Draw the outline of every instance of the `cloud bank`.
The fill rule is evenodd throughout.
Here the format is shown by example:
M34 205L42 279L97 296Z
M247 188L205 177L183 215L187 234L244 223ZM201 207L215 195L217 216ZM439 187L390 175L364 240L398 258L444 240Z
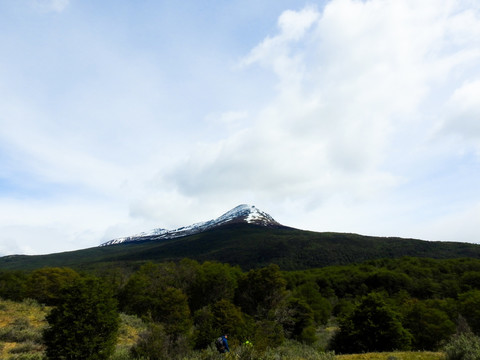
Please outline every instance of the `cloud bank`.
M277 14L276 24L254 24L244 19L262 19L261 8L233 2L199 9L198 3L186 2L181 6L143 3L128 7L126 2L91 5L80 2L38 0L32 3L41 14L22 14L11 9L5 26L12 31L12 38L1 37L0 86L0 215L0 253L41 253L94 246L110 239L156 227L173 228L216 217L240 203L252 203L288 226L320 231L340 231L367 234L478 242L480 235L475 219L480 218L480 125L480 6L469 0L414 1L376 0L333 0L311 6L294 0ZM227 15L231 21L213 24L209 20Z
M251 117L252 125L220 141L202 144L166 178L185 198L210 199L217 196L231 200L251 196L286 216L293 203L302 210L298 222L309 228L317 222L316 228L386 233L381 223L394 223L389 217L397 217L399 230L390 232L405 235L425 234L420 224L402 224L402 211L422 213L414 204L419 201L432 201L421 193L425 177L438 176L430 163L458 161L478 150L478 127L480 123L478 93L479 67L478 8L472 8L470 2L446 1L439 6L438 2L357 1L340 0L328 2L323 11L311 6L298 11L286 10L278 18L278 32L265 38L240 62L247 72L254 66L276 74L270 90L274 95L269 103ZM455 181L453 173L432 181ZM330 209L333 201L336 209L325 220L325 209ZM458 192L453 183L444 183L447 191ZM366 220L362 214L364 206L372 214ZM468 206L477 207L479 199L475 197ZM443 215L448 217L451 210L446 203ZM432 231L429 237L441 236L439 232ZM453 134L459 135L456 140L448 141ZM462 147L463 154L452 155ZM461 195L457 201L469 202ZM403 225L411 227L404 231Z

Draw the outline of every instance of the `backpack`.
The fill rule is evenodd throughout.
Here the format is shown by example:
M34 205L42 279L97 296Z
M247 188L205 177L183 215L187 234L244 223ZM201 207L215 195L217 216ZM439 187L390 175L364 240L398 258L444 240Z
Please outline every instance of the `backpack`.
M215 340L215 344L218 351L224 350L224 346L222 337L220 337Z

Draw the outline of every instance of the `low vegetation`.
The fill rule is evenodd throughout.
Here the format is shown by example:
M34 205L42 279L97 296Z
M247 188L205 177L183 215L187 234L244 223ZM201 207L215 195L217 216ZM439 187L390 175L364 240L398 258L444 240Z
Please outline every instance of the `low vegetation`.
M429 352L425 351L423 352L393 352L371 353L359 354L339 355L334 358L337 360L446 360L445 354L442 352Z
M21 302L17 302L0 299L0 359L15 359L26 358L27 354L30 359L40 359L44 352L44 348L42 340L42 331L47 325L45 318L48 310L45 306L38 304L35 300L27 299Z

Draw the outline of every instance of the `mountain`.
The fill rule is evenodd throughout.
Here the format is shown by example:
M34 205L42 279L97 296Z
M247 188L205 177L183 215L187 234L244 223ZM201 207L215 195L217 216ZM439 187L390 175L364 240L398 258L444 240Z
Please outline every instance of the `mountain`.
M245 223L259 225L267 227L273 227L282 226L268 214L251 205L242 204L236 207L217 218L208 221L202 222L172 230L160 229L160 228L134 235L126 237L117 238L106 242L99 246L117 245L117 244L140 241L149 241L171 239L198 234L226 224L241 223Z
M272 263L279 265L282 270L300 270L335 265L343 265L384 258L415 257L443 259L466 258L480 258L480 245L467 243L430 241L392 237L376 237L347 233L315 232L296 229L281 225L270 216L252 206L240 205L216 219L174 230L163 230L156 233L139 235L116 240L112 245L97 246L92 248L55 254L31 256L20 255L0 257L0 270L29 270L44 267L70 267L78 270L95 271L112 271L117 268L126 269L135 269L146 262L179 261L185 257L199 261L217 261L239 266L245 270L262 267Z

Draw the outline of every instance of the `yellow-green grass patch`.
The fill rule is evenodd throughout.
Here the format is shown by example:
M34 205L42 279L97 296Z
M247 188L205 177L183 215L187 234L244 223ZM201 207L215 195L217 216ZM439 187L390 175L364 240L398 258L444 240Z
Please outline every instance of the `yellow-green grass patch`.
M382 352L380 353L368 353L360 354L338 355L334 357L338 360L445 360L445 354L441 352Z

